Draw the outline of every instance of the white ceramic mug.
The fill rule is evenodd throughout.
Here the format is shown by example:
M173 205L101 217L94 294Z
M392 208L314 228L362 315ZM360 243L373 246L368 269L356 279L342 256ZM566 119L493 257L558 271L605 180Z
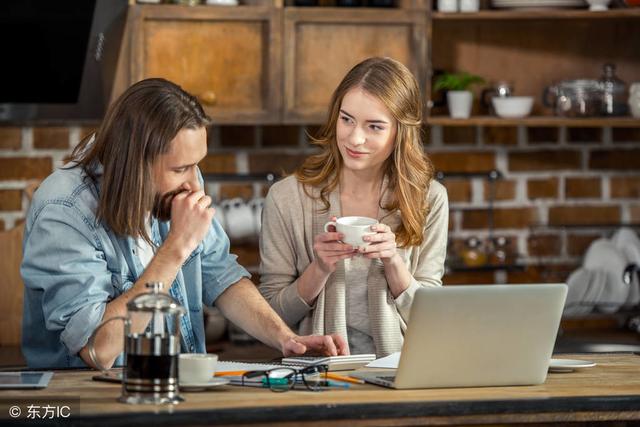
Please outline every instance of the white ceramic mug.
M264 204L264 197L254 197L253 199L249 200L248 204L251 209L253 214L254 234L259 236L261 228L261 219L262 211Z
M640 118L640 82L635 82L630 85L629 94L629 99L628 101L631 114L634 118Z
M179 355L179 364L178 368L179 376L179 384L203 384L211 381L215 372L218 358L217 354L188 353L184 353Z
M438 0L437 3L438 11L441 12L457 12L458 10L458 0Z
M224 213L224 217L226 225L226 231L230 239L233 240L245 239L254 235L254 218L252 208L240 198L235 198L231 199L223 200L220 205Z
M363 241L364 236L377 234L371 230L371 226L376 224L379 222L373 218L357 216L340 217L335 221L329 221L324 226L324 232L330 232L329 227L334 226L337 232L342 233L344 237L341 242L357 247L365 247L370 243Z
M215 209L214 217L217 219L220 224L220 225L225 231L227 228L226 223L224 215L224 211L220 205L214 204L211 207Z
M459 10L462 12L477 12L479 9L479 0L459 0Z

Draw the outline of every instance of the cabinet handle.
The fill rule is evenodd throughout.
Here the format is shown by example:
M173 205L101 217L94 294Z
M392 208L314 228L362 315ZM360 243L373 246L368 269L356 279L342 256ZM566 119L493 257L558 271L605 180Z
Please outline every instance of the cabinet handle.
M199 96L200 101L206 105L211 106L215 105L217 101L217 97L214 91L212 90L208 90L204 92Z

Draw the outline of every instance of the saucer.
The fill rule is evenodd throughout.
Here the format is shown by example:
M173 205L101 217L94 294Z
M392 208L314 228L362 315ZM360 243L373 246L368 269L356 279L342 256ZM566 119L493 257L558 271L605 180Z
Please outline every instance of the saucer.
M567 359L555 359L551 358L549 366L549 372L571 372L575 369L586 368L597 366L595 362L579 360Z
M205 382L191 383L179 383L179 389L186 392L197 391L201 391L220 386L228 384L230 382L228 378L217 377L213 377L210 381Z

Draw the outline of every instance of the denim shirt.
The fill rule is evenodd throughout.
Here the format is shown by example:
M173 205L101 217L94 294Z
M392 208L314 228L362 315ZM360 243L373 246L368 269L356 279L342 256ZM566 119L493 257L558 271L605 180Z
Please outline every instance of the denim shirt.
M135 238L116 235L103 223L98 223L96 217L102 167L97 165L98 185L94 184L81 167L57 170L44 181L35 194L27 215L23 246L23 258L21 272L25 287L22 344L23 353L30 368L82 367L87 366L78 354L102 320L107 304L132 287L145 270L136 254ZM181 318L181 352L206 352L203 315L203 304L211 306L223 291L243 277L250 277L249 273L236 262L237 257L229 253L229 239L215 217L206 237L180 268L169 293L185 307L187 313ZM170 228L170 222L160 222L154 219L151 225L151 239L158 247L165 240ZM122 353L116 360L115 365L123 365Z

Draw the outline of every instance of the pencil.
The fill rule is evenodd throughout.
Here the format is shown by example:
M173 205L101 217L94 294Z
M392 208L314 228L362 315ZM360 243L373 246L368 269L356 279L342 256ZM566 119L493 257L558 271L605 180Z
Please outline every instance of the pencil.
M244 374L249 371L244 370L246 371L225 371L217 372L213 375L218 376L240 376Z
M326 378L332 379L338 381L346 382L356 384L362 384L366 383L362 380L358 379L329 372L326 373Z

